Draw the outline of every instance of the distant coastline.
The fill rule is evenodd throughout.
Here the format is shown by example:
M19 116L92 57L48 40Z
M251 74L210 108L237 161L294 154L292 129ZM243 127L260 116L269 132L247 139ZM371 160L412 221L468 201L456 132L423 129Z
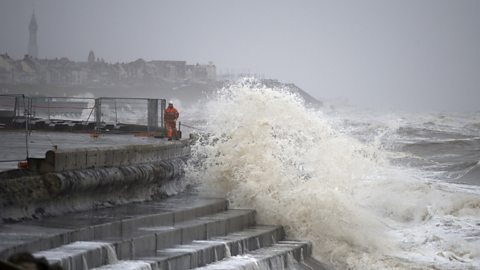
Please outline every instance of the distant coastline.
M211 82L216 80L216 67L213 63L188 65L186 61L172 61L158 60L146 61L142 59L138 59L132 62L124 63L108 63L99 58L96 58L92 50L89 54L87 61L83 62L72 61L65 57L52 59L40 59L27 55L22 59L13 59L6 53L0 55L0 83L13 85L24 84L41 84L59 86L107 87L110 86L129 86L147 83L152 84L161 84L189 82Z

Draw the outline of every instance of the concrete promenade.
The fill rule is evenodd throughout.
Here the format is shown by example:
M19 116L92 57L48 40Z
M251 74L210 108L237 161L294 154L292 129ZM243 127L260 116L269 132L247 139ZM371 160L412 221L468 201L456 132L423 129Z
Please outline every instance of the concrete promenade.
M52 264L60 264L64 269L73 270L98 269L154 269L170 270L193 269L325 269L323 265L311 257L312 247L308 241L296 241L287 239L281 226L256 224L255 209L229 209L226 199L202 197L194 193L185 193L184 166L190 154L190 140L168 142L144 138L141 144L88 147L66 147L48 148L43 154L29 160L30 170L12 170L0 172L0 260L6 260L10 255L24 251L32 252L36 257L44 257Z
M158 139L150 137L140 137L130 134L126 135L112 134L103 134L96 138L93 138L87 133L56 132L40 131L32 131L28 138L29 150L29 156L35 158L44 158L47 151L52 150L55 146L61 150L76 148L116 146L125 145L160 144L168 143L163 139ZM0 160L24 160L26 157L26 149L25 132L21 130L0 130ZM17 161L11 162L0 162L0 171L15 169L17 166Z

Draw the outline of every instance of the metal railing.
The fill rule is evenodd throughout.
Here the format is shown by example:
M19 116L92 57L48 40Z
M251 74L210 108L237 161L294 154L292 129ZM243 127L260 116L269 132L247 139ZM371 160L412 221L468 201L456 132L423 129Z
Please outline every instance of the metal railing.
M120 124L146 126L148 131L154 131L163 128L163 113L166 106L166 99L130 98L108 97L91 98L85 97L30 97L23 95L0 95L0 119L4 122L21 120L22 123L26 119L39 119L53 121L73 121L86 123L95 123L95 127L98 131L107 125L113 125L115 126Z
M25 131L25 151L26 159L30 158L29 145L29 140L32 129L61 130L94 130L101 133L115 130L111 133L130 133L138 131L154 132L164 128L163 113L166 106L166 99L130 98L108 97L91 98L85 97L31 97L20 94L1 94L0 99L0 126ZM0 162L12 162L24 160L19 158L12 158L7 155L0 155ZM16 139L16 144L20 146L20 141ZM51 142L53 146L57 142Z
M127 98L107 97L103 97L95 99L95 119L97 127L101 127L102 123L107 124L125 124L146 126L148 131L156 131L159 127L163 129L163 114L166 104L166 100L164 99Z

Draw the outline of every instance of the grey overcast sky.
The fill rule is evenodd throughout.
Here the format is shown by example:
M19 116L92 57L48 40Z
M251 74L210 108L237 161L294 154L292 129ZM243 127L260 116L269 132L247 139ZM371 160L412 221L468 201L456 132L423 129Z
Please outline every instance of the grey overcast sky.
M33 9L39 25L38 38L40 58L67 57L71 59L85 61L91 48L97 56L109 62L125 62L142 58L146 60L185 60L190 63L214 61L219 72L229 69L257 73L286 82L293 82L318 98L347 98L353 105L410 110L480 110L480 1L476 0L354 0L350 1L208 0L176 1L144 0L140 1L122 0L0 0L0 52L8 52L13 58L21 58L27 51L28 25Z

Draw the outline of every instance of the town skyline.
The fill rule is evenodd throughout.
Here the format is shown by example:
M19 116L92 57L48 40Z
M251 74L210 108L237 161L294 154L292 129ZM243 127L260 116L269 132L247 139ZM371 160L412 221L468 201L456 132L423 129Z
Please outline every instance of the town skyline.
M87 61L72 61L65 57L52 59L40 58L36 58L27 54L21 59L13 59L7 54L0 54L0 84L33 84L74 85L107 86L124 85L129 85L168 83L173 83L177 84L187 82L212 82L217 80L216 68L212 62L206 65L194 64L189 64L185 61L175 61L155 60L147 61L140 59L131 62L121 63L108 63L100 58L96 58L94 52L90 51L88 55Z
M23 84L41 84L65 86L72 86L77 85L102 87L147 84L197 82L211 82L216 81L216 66L211 62L205 65L196 64L192 65L180 60L153 60L145 61L142 57L134 61L109 63L101 57L96 56L93 50L89 51L85 61L73 61L65 56L50 58L40 56L37 41L38 24L33 10L28 27L29 36L27 50L23 58L15 59L6 52L0 55L0 84L10 85Z
M29 38L26 53L21 57L11 57L6 50L0 57L3 62L0 67L7 67L5 61L14 63L15 60L26 61L31 61L31 58L41 60L58 60L82 63L91 63L95 62L111 64L122 64L122 65L134 62L154 62L163 61L168 64L176 62L186 65L186 60L169 60L145 59L145 57L141 57L131 61L114 61L116 60L107 61L102 57L96 57L93 49L89 49L88 56L84 59L72 59L68 56L42 57L39 53L37 38L38 24L36 20L35 10L33 10L28 27ZM190 72L190 74L182 79L196 79L212 81L216 80L217 76L217 70L213 62L209 61L208 64L204 64L196 63L194 69L193 65L187 66L188 70L180 71L180 73ZM229 69L225 69L227 73L222 74L222 78L235 78L239 74L235 74L235 70ZM4 80L9 75L0 74L0 82L17 82L14 80ZM50 81L44 78L42 79L33 80L33 81L40 82ZM240 71L240 74L246 74L250 72ZM254 74L260 77L265 76L262 74ZM0 73L5 71L0 69ZM15 76L11 75L12 79ZM86 80L83 78L82 82ZM74 75L76 78L78 75Z
M374 108L409 110L477 110L480 97L480 41L479 18L480 2L468 0L450 1L446 0L406 1L383 2L378 0L352 1L304 1L300 3L268 0L260 2L251 0L222 2L212 0L198 1L185 0L172 2L147 0L137 3L124 0L112 1L71 1L49 0L40 1L22 0L15 1L3 0L0 4L0 53L7 53L14 58L23 58L28 42L28 23L34 9L39 26L37 39L40 58L66 57L75 61L84 61L89 50L94 50L96 55L110 63L135 61L140 58L147 60L184 60L190 63L215 63L220 75L227 69L248 73L256 73L288 83L294 83L320 100L340 98L349 100L351 104Z
M49 55L43 55L37 41L38 37L38 32L41 28L37 20L35 9L32 9L28 23L26 23L25 32L26 41L24 53L19 50L20 46L15 46L13 48L4 48L4 51L0 53L4 55L7 55L13 59L19 60L28 56L32 56L34 58L46 60L49 59L57 59L66 58L69 60L76 62L88 62L88 56L91 52L95 52L95 48L89 48L85 47L86 55L84 58L77 54ZM128 58L128 59L121 56L107 58L107 60L103 57L97 57L95 61L108 63L112 64L133 62L137 60L152 61L160 60L154 57L150 58L147 56L139 56L138 57ZM161 60L170 61L188 61L183 59L175 60L172 58L167 57ZM212 61L206 61L208 64L212 64ZM200 64L198 61L196 64Z

